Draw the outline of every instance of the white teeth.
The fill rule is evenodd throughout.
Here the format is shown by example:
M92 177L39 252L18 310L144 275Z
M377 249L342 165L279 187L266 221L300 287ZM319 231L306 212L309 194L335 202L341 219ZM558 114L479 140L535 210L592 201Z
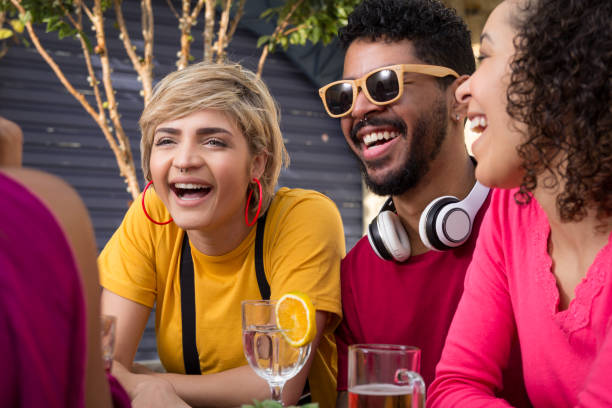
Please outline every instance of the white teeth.
M191 198L183 196L180 196L181 199L185 201L193 201L198 200L201 198L199 197L193 197Z
M205 186L199 184L185 183L176 183L175 186L175 188L184 189L198 189L205 188Z
M487 126L487 120L485 116L475 116L477 117L473 117L470 121L470 129L471 131L479 133L483 131Z
M380 140L388 140L396 138L399 134L396 132L382 131L384 132L373 132L364 136L363 141L368 147Z

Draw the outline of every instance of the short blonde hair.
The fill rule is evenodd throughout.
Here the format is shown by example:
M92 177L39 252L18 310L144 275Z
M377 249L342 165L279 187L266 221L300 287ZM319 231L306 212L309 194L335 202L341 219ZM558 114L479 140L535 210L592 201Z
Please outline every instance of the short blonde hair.
M279 124L280 117L278 108L266 85L252 72L237 64L229 63L218 64L203 62L191 65L184 69L170 73L155 86L153 94L143 112L139 121L142 135L141 142L141 154L143 174L147 180L151 180L150 168L149 164L155 129L162 123L184 117L204 109L213 109L223 112L235 121L239 130L243 133L252 155L263 153L267 155L266 165L260 181L262 186L262 207L266 209L272 198L281 168L288 165L289 159L283 140ZM255 202L259 199L258 189L252 185Z

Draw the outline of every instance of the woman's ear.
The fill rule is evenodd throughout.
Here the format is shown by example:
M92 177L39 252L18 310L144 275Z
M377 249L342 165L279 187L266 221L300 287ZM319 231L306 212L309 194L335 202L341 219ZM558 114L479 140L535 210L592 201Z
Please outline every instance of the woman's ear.
M264 173L266 166L268 153L265 150L260 153L254 156L251 163L251 168L250 177L251 179L255 178L260 179Z
M454 81L449 87L449 90L452 94L451 113L453 118L458 118L464 119L467 115L467 113L469 98L465 97L461 97L457 91L460 88L466 88L466 81L468 81L470 77L469 75L462 75Z

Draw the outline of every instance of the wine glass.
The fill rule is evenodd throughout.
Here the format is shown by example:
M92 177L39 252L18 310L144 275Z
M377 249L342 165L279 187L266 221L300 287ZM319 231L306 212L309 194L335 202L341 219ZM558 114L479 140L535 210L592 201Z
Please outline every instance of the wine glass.
M115 337L116 323L116 316L110 315L101 315L101 337L103 360L104 367L107 373L111 371L114 354Z
M271 390L272 399L282 404L281 394L284 384L302 369L309 356L311 349L310 343L300 347L291 346L282 334L282 330L277 327L275 310L277 301L271 300L244 300L242 304L243 347L247 361L257 374L268 382Z

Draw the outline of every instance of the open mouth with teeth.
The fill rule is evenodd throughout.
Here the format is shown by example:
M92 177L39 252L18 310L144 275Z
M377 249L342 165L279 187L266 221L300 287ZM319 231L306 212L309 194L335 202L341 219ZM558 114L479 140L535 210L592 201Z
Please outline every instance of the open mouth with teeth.
M374 132L367 134L363 137L363 143L365 144L366 148L370 148L374 146L381 145L399 136L399 133L395 131L377 131L379 132Z
M475 133L482 133L487 127L487 121L486 117L482 116L477 116L470 119L470 124L469 126L471 131Z
M196 200L202 198L207 195L211 191L211 187L204 186L204 185L188 183L175 183L170 186L172 190L180 199L185 200Z

